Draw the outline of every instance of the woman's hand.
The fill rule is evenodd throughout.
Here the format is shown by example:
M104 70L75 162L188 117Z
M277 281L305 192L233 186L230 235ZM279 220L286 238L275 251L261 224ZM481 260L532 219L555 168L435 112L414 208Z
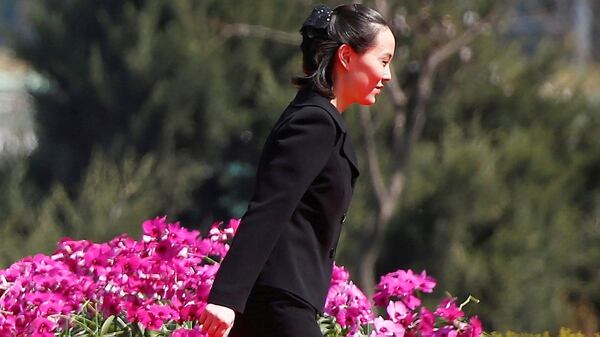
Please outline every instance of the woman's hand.
M227 307L208 303L199 320L200 324L202 324L202 331L208 334L209 337L227 337L233 325L235 317L235 312L231 309Z

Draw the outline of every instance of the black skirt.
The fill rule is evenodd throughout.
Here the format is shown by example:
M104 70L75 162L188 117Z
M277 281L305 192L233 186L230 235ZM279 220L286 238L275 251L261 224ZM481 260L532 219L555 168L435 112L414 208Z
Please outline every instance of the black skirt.
M229 337L323 337L317 323L317 310L307 302L292 294L284 290L272 287L256 285L249 296L244 314L236 313L235 323L230 332Z

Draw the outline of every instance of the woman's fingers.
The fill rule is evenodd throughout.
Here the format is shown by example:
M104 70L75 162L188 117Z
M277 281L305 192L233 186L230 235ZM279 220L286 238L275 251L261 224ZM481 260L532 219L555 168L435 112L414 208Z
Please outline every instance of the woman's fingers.
M213 317L211 313L207 313L206 317L203 323L202 324L202 330L210 336L212 336L209 332L214 323L213 322Z
M214 324L217 322L213 322L213 323L208 329L207 334L211 337L221 337L215 333L217 331L218 325L219 324Z
M226 337L230 328L225 324L223 325L221 325L215 332L215 337Z
M207 331L210 326L214 324L213 322L215 318L214 317L210 312L206 315L206 318L202 324L205 326Z
M208 316L208 312L207 310L203 310L199 319L199 323L203 325L203 323L204 325Z
M213 324L209 327L207 332L208 336L213 337L223 337L228 336L224 333L230 328L225 324L219 324L215 321L213 321Z
M224 326L223 329L217 330L217 336L221 337L225 337L229 336L229 331L231 331L231 326Z
M232 323L225 331L223 335L223 337L228 337L233 325Z
M199 321L202 325L202 331L206 333L210 337L223 337L227 335L233 324L235 318L235 314L233 310L229 308L212 304L208 304L200 317Z

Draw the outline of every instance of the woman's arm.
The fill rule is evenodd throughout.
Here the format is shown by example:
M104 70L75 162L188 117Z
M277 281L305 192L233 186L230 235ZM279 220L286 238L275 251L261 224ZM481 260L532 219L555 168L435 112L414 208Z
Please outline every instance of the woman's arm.
M284 122L272 137L272 141L268 141L261 157L257 174L256 189L247 211L243 217L228 253L222 262L211 290L208 302L228 307L238 312L243 312L250 292L260 272L303 195L330 158L336 140L336 127L332 118L326 111L318 107L308 106L295 111L290 119Z

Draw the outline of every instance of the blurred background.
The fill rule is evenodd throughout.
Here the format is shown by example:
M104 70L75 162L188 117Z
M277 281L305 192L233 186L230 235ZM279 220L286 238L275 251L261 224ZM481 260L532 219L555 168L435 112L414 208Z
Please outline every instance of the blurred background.
M361 170L336 260L350 269L352 278L369 293L380 275L401 268L424 269L438 280L437 298L446 291L461 299L470 294L482 300L468 308L483 319L486 330L538 332L568 326L590 335L600 329L600 0L376 0L363 3L380 11L388 20L397 40L393 81L370 109L355 107L343 112L358 151ZM296 92L289 79L301 71L299 27L317 2L308 0L136 0L94 1L72 0L0 0L0 267L5 267L29 254L51 253L60 237L105 241L123 232L138 236L142 220L161 215L204 232L216 221L242 216L252 192L256 162L269 129ZM341 2L324 1L332 7Z

